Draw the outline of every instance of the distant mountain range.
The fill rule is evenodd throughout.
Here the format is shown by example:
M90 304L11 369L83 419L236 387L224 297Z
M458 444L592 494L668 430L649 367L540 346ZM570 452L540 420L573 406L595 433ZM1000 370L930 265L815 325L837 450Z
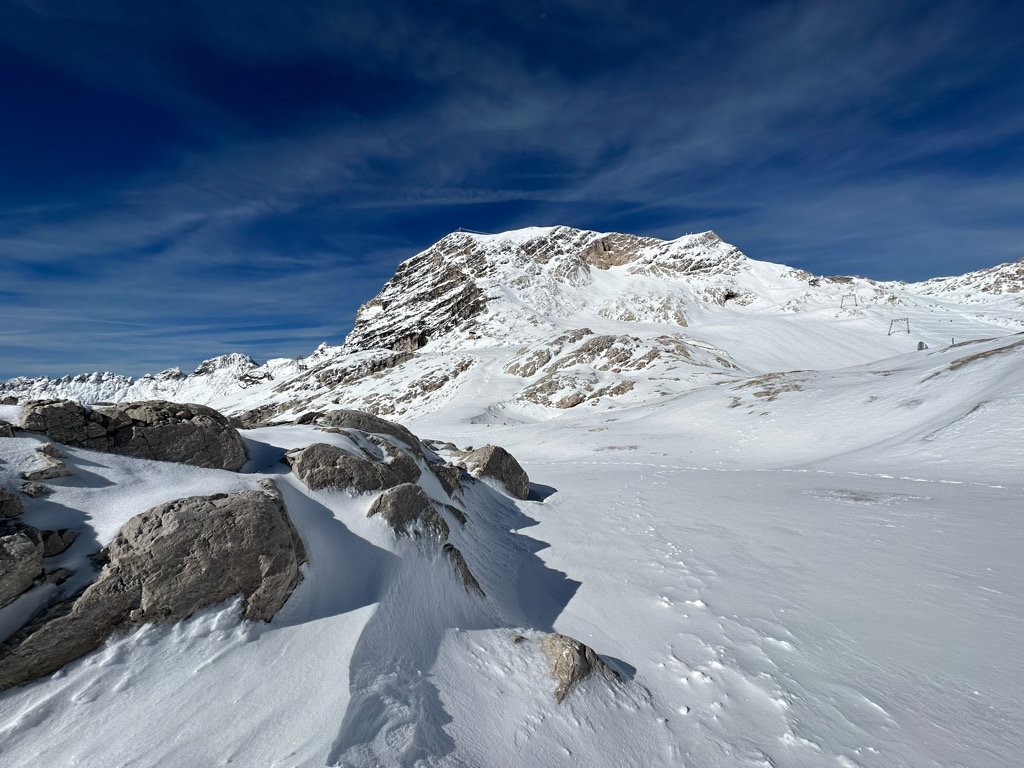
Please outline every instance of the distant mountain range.
M458 396L463 387L487 388L498 402L523 413L588 405L603 407L644 401L714 383L792 369L841 367L863 363L909 350L1007 334L1024 329L1024 262L1009 263L955 277L940 277L917 283L885 282L856 277L820 276L782 265L751 259L711 231L667 241L619 233L603 233L562 227L524 229L493 235L453 233L402 263L377 296L360 308L353 329L340 347L323 344L306 357L258 362L236 352L207 360L188 375L177 368L136 378L105 372L53 378L16 378L0 383L0 400L68 398L87 403L163 399L212 405L251 424L285 421L310 408L338 404L388 415L426 414Z

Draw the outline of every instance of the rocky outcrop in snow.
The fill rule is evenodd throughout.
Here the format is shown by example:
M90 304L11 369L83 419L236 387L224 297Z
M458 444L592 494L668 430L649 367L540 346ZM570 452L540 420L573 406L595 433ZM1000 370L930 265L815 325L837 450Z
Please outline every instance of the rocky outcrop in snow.
M358 455L333 445L324 443L315 443L305 448L290 451L284 456L297 477L312 490L332 489L343 490L356 494L387 489L405 482L414 482L420 473L414 463L410 466L409 462L395 462L389 464L368 457L365 453Z
M474 476L492 478L502 483L512 496L519 499L527 500L529 493L529 479L526 472L515 458L500 446L488 445L468 452L464 458L466 465Z
M597 675L609 681L617 681L619 677L595 651L574 638L561 634L551 633L543 636L541 640L541 646L549 665L551 674L557 683L554 693L556 701L561 703L575 686L592 675Z
M244 618L268 621L277 613L301 578L299 567L306 561L304 544L290 521L282 497L269 479L262 490L186 498L160 505L129 520L101 555L106 562L97 580L73 601L59 605L21 631L0 654L0 689L22 684L52 672L99 646L111 633L144 623L167 622L185 618L202 608L241 594ZM36 544L36 559L42 560L42 541Z
M179 404L162 401L147 401L89 409L72 401L33 401L22 407L22 426L26 431L39 432L62 444L163 461L172 461L198 466L239 471L247 460L245 446L239 434L221 414L205 406L193 404Z
M0 487L0 519L17 517L23 513L23 506L20 497L15 493L7 489Z
M29 588L43 573L42 561L44 554L44 545L39 530L8 519L0 520L0 607L7 605Z
M421 487L413 483L403 483L385 491L376 499L366 515L372 517L378 515L389 524L396 535L403 536L426 537L440 541L445 541L449 534L449 528Z

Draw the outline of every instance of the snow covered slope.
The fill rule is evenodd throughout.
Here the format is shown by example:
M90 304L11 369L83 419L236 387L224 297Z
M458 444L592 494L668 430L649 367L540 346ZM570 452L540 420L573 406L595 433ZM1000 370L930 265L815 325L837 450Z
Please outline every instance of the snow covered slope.
M276 479L311 556L302 584L270 626L239 623L231 606L120 638L50 678L0 695L0 760L5 766L68 765L691 766L695 768L1007 768L1024 755L1024 525L1024 306L1019 263L912 285L820 276L750 259L709 232L669 241L556 227L492 235L453 234L404 263L376 298L363 307L345 345L319 348L308 358L257 364L240 356L217 358L187 377L173 372L135 380L109 376L7 382L0 397L66 396L95 401L157 397L202 402L243 417L252 461L241 475L68 449L76 477L55 481L51 497L26 500L28 523L84 531L66 558L79 564L129 516L174 496L252 488L263 476ZM306 489L278 460L287 449L342 437L290 422L309 409L361 407L394 417L425 438L506 446L531 474L531 499L517 502L481 483L463 498L470 522L451 531L488 598L469 596L428 547L395 538L366 512L373 497ZM535 646L538 632L571 634L591 646L623 676L621 686L595 685L557 705ZM34 453L35 437L0 438L0 482L10 486ZM13 406L0 406L0 418L16 419Z
M549 411L586 404L602 406L650 401L720 380L797 369L832 369L861 364L914 349L922 342L930 348L1024 330L1020 262L956 278L942 278L917 284L885 283L853 277L821 277L780 265L752 260L711 232L667 240L555 227L520 230L496 235L454 233L403 263L378 295L360 309L354 327L342 346L322 345L306 358L273 360L261 365L237 353L206 361L188 376L176 369L136 379L105 373L50 379L16 379L0 384L0 396L21 400L60 397L96 402L158 398L207 404L233 414L248 412L249 423L284 421L308 408L337 404L393 415L422 415L451 402L466 381L483 378L508 401L534 403ZM521 355L557 349L561 352L543 365L520 365Z

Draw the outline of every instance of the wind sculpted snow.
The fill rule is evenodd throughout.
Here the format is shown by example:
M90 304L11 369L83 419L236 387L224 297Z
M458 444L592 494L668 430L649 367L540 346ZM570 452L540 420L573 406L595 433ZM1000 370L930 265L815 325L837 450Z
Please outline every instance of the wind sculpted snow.
M43 581L0 612L0 627L10 630L61 589L78 589L92 578L88 556L135 513L178 497L254 489L261 478L274 478L309 552L302 582L269 626L238 621L238 605L220 606L171 627L144 627L45 680L0 695L0 751L5 766L82 764L215 765L659 766L813 768L1006 768L1024 754L1024 559L1024 453L1024 342L1017 264L914 285L825 277L755 261L708 233L669 242L553 227L486 236L459 233L412 258L378 299L366 305L350 343L264 366L231 357L195 373L104 395L181 398L218 405L242 418L249 461L241 474L68 448L64 459L72 475L48 481L50 496L22 497L26 524L83 531L69 549L44 565L75 572L62 586ZM419 482L481 591L468 589L454 562L432 536L398 536L380 516L366 517L377 495L309 489L281 459L316 442L382 459L410 447L392 433L361 437L346 426L324 429L317 414L340 407L367 407L393 417L426 440L415 454ZM586 679L559 704L541 638L552 631L574 637L597 652L615 676ZM455 465L473 445L506 447L530 477L528 500L515 500ZM0 441L0 483L16 493L41 441L21 432ZM9 382L6 393L99 398L111 379ZM416 274L415 301L398 301ZM896 318L907 318L910 331L890 331ZM16 421L16 409L0 405L0 418Z

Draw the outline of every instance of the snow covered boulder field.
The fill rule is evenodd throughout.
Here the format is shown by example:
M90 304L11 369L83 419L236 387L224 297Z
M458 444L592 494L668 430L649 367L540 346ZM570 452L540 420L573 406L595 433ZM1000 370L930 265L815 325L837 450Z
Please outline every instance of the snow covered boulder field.
M0 766L688 766L699 768L1007 768L1024 756L1024 289L1019 263L912 284L813 274L751 259L710 231L672 241L552 226L491 235L455 232L407 261L360 313L343 345L322 345L306 357L258 363L239 353L135 379L110 372L0 383L0 532Z

